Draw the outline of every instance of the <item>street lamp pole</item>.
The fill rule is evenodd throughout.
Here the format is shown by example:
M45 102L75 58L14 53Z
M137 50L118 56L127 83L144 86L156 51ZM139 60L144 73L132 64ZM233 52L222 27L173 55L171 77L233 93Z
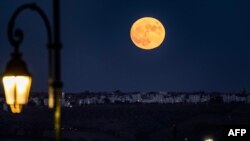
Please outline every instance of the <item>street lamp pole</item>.
M53 3L54 10L53 14L54 24L54 47L52 47L53 51L54 60L54 67L52 84L52 90L54 90L55 91L51 93L54 93L55 104L54 113L54 120L56 136L56 140L59 141L61 140L61 95L62 91L61 72L61 62L60 64L61 59L60 52L62 45L61 46L60 35L60 0L54 0Z
M22 76L28 76L30 79L29 83L27 85L31 83L31 78L25 63L21 58L21 53L19 52L19 48L24 36L23 32L20 28L15 28L15 21L18 15L25 10L31 10L36 12L40 15L44 22L47 32L48 45L47 43L48 51L48 86L49 100L48 104L50 108L53 108L54 112L54 119L55 137L56 141L61 141L61 95L62 91L61 70L61 60L60 51L62 46L60 38L60 0L53 0L53 34L52 32L50 23L44 11L34 3L29 4L25 4L21 6L16 10L12 16L8 25L8 37L10 44L14 47L14 51L12 54L12 59L7 65L6 71L3 75L8 77L3 78L4 85L6 98L6 101L10 101L11 105L17 113L21 112L21 109L16 109L23 106L27 101L29 90L21 91L22 93L18 91L21 86L17 83L20 78L25 78ZM27 98L19 103L17 99L20 98L20 95L26 95ZM8 97L11 100L7 100Z

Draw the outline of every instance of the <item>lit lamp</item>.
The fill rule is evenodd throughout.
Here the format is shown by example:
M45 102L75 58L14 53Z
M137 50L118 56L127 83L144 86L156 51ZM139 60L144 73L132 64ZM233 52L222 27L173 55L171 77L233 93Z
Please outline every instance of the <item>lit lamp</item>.
M60 0L53 0L53 21L51 25L48 18L42 9L34 3L24 4L17 8L13 14L8 24L8 32L7 32L10 43L14 48L14 52L10 61L7 66L2 79L4 87L6 102L10 106L12 113L20 113L22 109L23 105L28 103L29 93L32 79L27 67L26 63L22 60L21 55L19 52L19 47L23 40L24 36L23 31L19 28L15 28L15 22L19 14L26 10L30 10L36 12L42 19L45 25L47 31L47 35L48 43L47 41L48 53L48 60L49 94L49 107L54 109L54 113L55 141L61 141L61 93L62 89L61 72L61 58L60 51L62 46L60 38ZM53 27L53 31L52 33L51 27Z
M211 138L206 138L205 141L213 141L213 139Z
M12 112L13 113L20 113L24 104L27 104L28 102L29 95L31 84L32 79L30 74L28 71L26 63L22 60L21 55L17 50L16 52L12 54L12 57L10 61L8 63L5 72L4 72L2 80L4 88L6 103L9 105Z

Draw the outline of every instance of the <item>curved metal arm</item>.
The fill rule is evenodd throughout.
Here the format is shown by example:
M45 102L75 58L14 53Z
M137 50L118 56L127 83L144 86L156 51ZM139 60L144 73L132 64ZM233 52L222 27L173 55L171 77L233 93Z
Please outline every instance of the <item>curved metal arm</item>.
M34 3L30 3L32 4L26 4L19 7L14 13L11 18L9 23L8 24L8 38L12 46L14 46L15 52L18 52L19 46L23 40L23 37L24 35L22 30L18 28L15 28L15 21L18 15L23 11L27 9L29 9L33 11L35 11L40 15L44 22L46 27L47 32L48 44L48 45L52 44L52 34L50 24L48 19L46 15L43 10Z
M52 50L50 50L54 47L52 43L52 33L50 23L47 16L46 15L42 9L34 3L29 3L31 4L25 4L21 6L18 8L17 9L12 16L8 24L8 28L7 32L9 41L12 46L14 47L14 51L13 55L21 55L21 53L19 51L19 47L23 40L24 35L22 30L18 28L15 28L15 22L17 18L18 15L25 10L31 10L37 12L41 17L45 25L47 32L47 37L48 43L47 41L48 53L48 70L49 84L49 88L53 80L52 75L53 77L53 70L52 72L53 67Z

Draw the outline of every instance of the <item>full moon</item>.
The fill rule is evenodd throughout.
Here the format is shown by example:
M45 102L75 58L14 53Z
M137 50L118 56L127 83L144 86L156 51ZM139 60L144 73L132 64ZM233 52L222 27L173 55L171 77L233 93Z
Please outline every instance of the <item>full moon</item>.
M160 46L164 40L165 36L165 29L162 23L158 20L154 18L150 17L144 17L139 19L135 22L133 24L130 31L130 36L133 43L138 47L142 49L149 50L156 48Z

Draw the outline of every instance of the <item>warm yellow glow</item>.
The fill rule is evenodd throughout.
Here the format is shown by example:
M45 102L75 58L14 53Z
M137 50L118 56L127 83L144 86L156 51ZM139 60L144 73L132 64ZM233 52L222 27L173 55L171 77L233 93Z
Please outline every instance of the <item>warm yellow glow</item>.
M16 99L18 104L24 104L28 103L29 94L30 90L31 82L31 78L26 76L17 76L16 79L16 90L17 96L16 94L17 98Z
M21 113L22 107L22 105L18 104L14 104L10 105L10 106L12 113Z
M23 105L27 103L28 103L29 91L30 91L31 83L31 77L29 76L4 76L3 78L4 92L5 90L6 103L11 106L11 109L13 113L20 113Z
M165 37L165 29L161 22L158 20L154 18L150 17L145 17L138 20L133 24L131 29L130 31L130 35L131 39L136 46L142 49L150 50L160 46L162 43Z
M3 82L5 94L6 102L8 105L11 105L15 103L15 76L6 76L4 77L3 78Z
M213 139L211 138L206 138L205 141L213 141Z
M49 89L49 93L48 91L49 95L48 100L48 104L49 108L52 108L50 109L54 108L54 92L52 87L50 85Z

